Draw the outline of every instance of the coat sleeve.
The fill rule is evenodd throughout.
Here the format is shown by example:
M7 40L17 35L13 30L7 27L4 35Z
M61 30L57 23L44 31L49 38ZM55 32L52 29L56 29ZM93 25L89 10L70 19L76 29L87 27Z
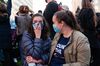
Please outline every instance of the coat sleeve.
M48 62L50 54L50 48L51 44L50 46L51 42L51 39L50 38L46 40L43 47L43 52L42 59L46 64Z
M77 46L77 62L73 63L63 64L63 66L89 66L90 59L91 55L90 50L90 46L87 38L81 38L83 39L79 39Z
M25 55L28 56L29 55L30 57L30 54L33 58L38 59L42 58L41 57L42 51L42 40L37 38L36 39L35 38L33 42L31 37L27 35L23 35L22 40L21 46Z

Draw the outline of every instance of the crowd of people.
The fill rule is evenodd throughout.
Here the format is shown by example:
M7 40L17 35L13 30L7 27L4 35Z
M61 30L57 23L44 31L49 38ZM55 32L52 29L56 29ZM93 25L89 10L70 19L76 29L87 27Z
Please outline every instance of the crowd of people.
M81 6L82 6L81 10L78 6L78 8L75 15L71 12L67 6L59 4L54 0L45 0L45 1L47 4L45 9L43 13L40 9L38 12L39 13L33 14L32 12L27 5L22 5L19 7L19 11L16 13L15 20L16 27L15 29L11 29L10 21L10 17L8 12L7 7L4 3L0 3L0 64L3 66L18 66L14 61L15 56L17 58L20 57L21 63L22 61L21 66L100 66L100 23L100 14L95 12L94 6L91 4L92 0L82 0ZM18 48L17 52L13 49L16 45Z

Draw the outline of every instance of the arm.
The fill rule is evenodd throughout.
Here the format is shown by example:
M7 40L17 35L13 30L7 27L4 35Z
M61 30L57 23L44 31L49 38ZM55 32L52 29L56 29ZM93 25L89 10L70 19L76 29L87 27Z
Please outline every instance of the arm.
M26 58L27 62L31 62L42 63L47 63L49 59L50 49L51 39L50 38L46 40L43 45L43 51L42 49L43 52L41 56L42 58L36 61L33 57L32 59L32 56L27 56Z
M44 51L43 52L42 59L44 63L47 63L49 59L50 52L50 48L51 44L50 46L51 42L51 39L49 37L45 42L43 48Z
M78 51L77 57L77 61L81 63L81 66L88 66L89 64L91 55L90 50L90 46L89 42L87 38L85 38L79 42L79 45L77 49Z
M89 66L90 58L91 54L90 53L90 48L89 43L87 38L83 38L81 39L77 39L79 40L77 46L77 61L78 62L65 64L62 66L66 66L68 65L71 66L69 65L74 66Z
M33 39L28 35L24 34L22 38L22 42L21 45L24 52L26 56L30 56L30 54L33 58L37 59L41 58L41 57L42 49L41 51L42 47L42 43L41 45L42 41L43 40L36 38L35 38L33 42Z

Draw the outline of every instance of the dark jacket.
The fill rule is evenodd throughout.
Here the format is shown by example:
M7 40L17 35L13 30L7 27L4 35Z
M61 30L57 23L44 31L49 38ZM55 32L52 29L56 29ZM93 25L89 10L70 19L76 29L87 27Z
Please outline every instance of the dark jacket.
M12 4L12 0L8 0L7 7L9 17L11 14Z
M8 15L9 14L3 14L1 15L0 16L0 48L9 48L11 45L11 35L10 30L11 32L10 25Z
M24 32L23 37L22 35L22 40L20 45L22 58L23 64L23 66L27 66L27 64L26 59L25 61L26 56L31 56L36 59L39 60L37 59L41 59L45 62L48 62L49 57L50 45L51 41L49 37L48 39L43 41L42 39L34 38L33 40L32 36L29 36L31 35L27 32Z
M95 48L99 47L99 44L97 44L98 41L96 35L96 30L94 20L94 11L90 8L82 8L79 14L80 25L83 31L82 32L86 35L89 40L91 48Z
M52 1L51 2L47 4L45 11L44 9L44 14L43 14L50 27L51 36L50 36L53 40L53 38L55 34L55 33L52 26L53 22L52 23L52 18L54 14L54 13L58 11L58 4L56 2Z
M23 14L19 13L18 16L15 17L15 22L17 26L17 34L19 35L24 34L22 33L28 29L28 26L31 21L31 16L28 14Z

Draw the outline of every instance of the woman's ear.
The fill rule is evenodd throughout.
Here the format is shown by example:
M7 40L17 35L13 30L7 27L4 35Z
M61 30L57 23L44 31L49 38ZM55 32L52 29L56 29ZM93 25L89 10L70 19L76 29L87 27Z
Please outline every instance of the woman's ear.
M60 22L64 25L65 24L64 21L62 21Z

